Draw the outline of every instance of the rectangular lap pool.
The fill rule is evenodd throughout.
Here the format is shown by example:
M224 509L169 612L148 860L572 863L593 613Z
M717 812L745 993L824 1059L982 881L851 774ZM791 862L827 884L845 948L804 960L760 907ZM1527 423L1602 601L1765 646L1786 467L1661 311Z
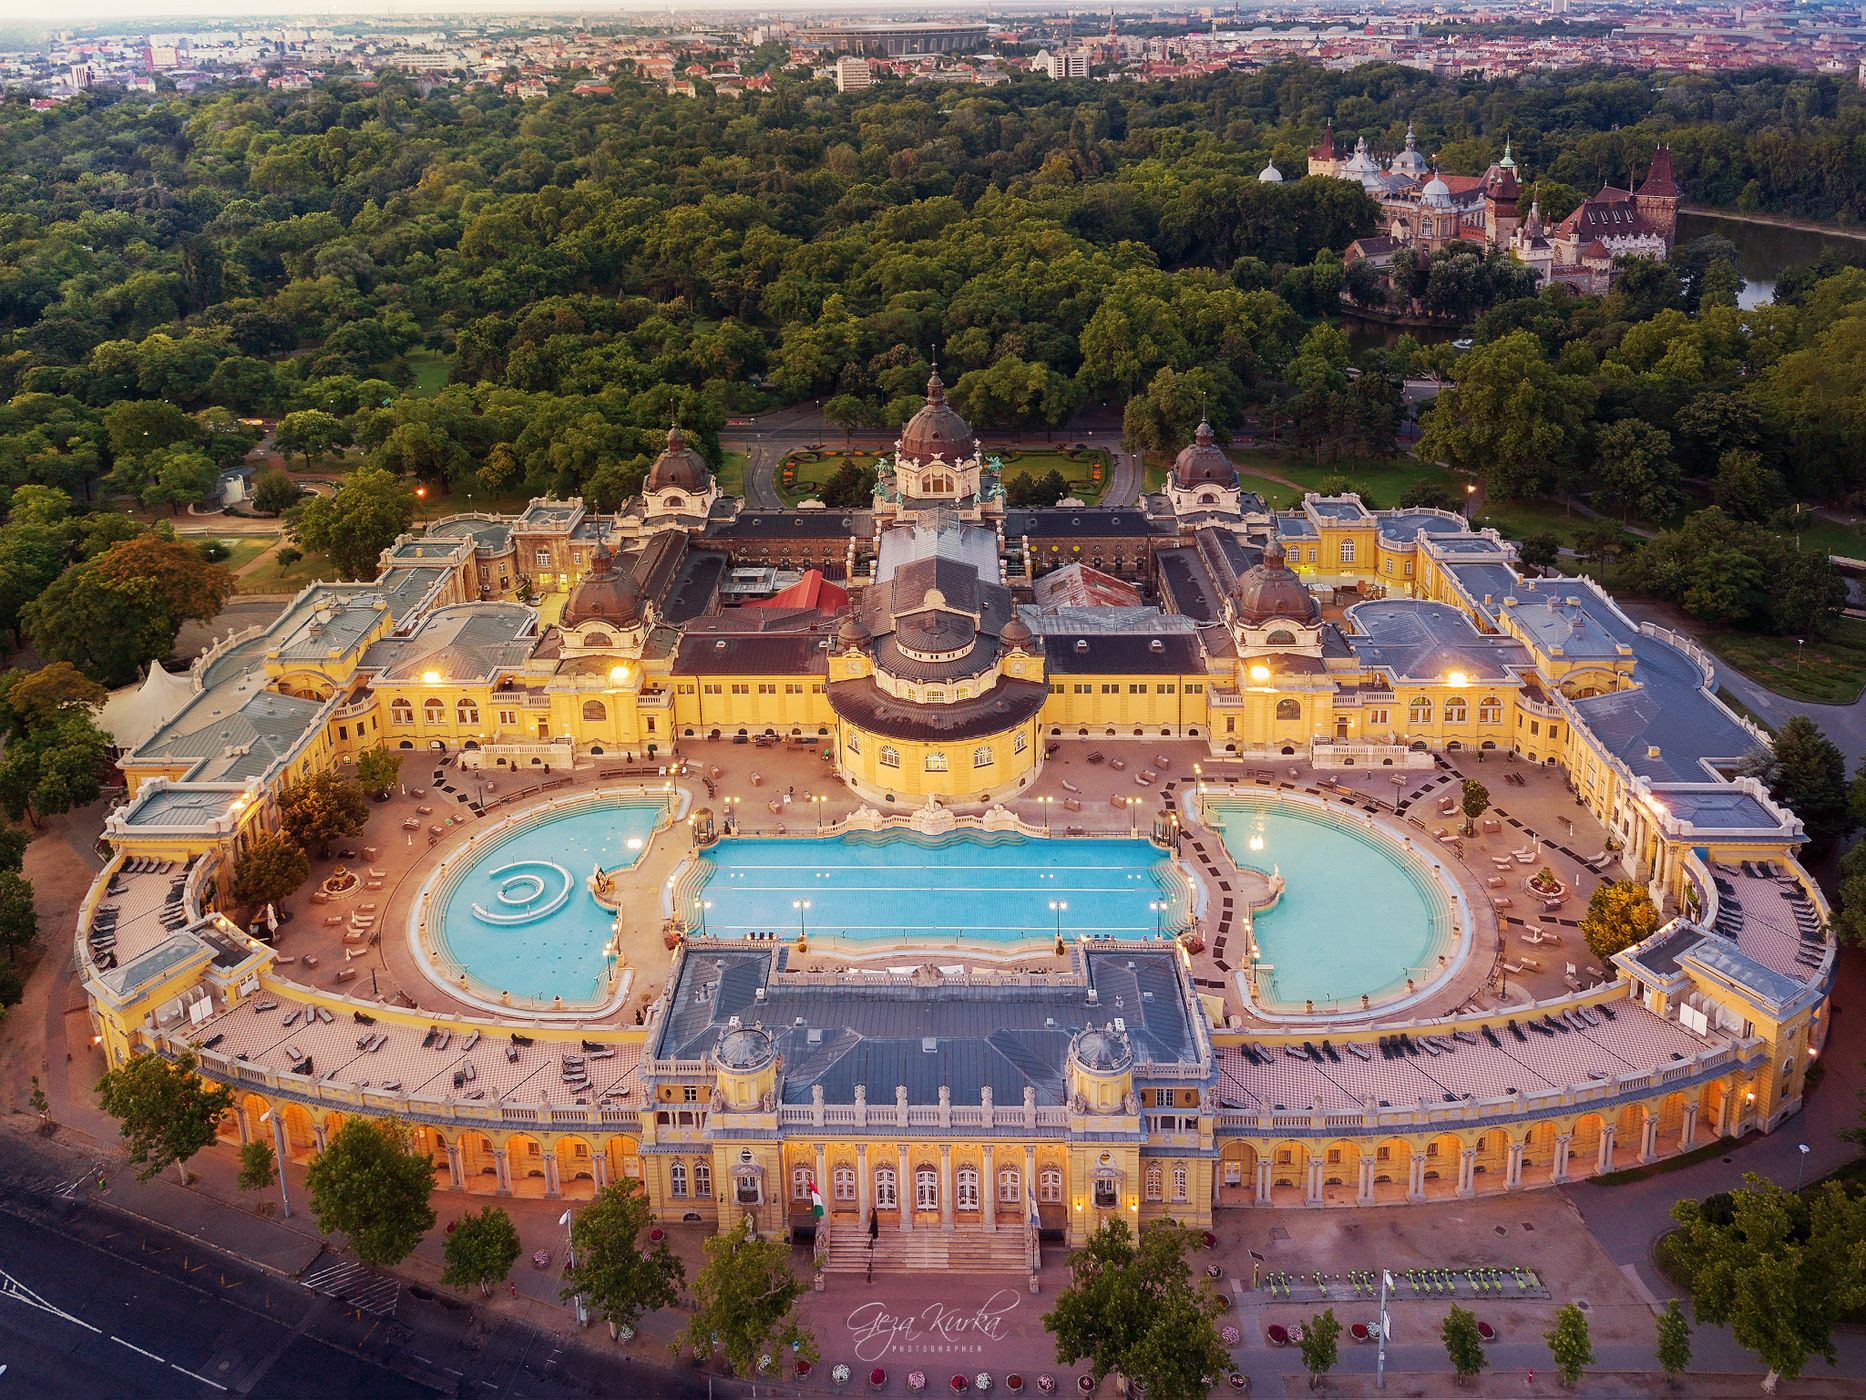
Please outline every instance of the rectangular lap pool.
M1007 833L963 832L932 838L901 832L819 838L729 838L702 854L700 877L681 898L705 901L710 907L680 911L712 937L735 938L756 934L836 939L869 946L928 944L957 947L1046 943L1057 933L1143 939L1184 925L1185 882L1153 844L1137 839L1042 839Z

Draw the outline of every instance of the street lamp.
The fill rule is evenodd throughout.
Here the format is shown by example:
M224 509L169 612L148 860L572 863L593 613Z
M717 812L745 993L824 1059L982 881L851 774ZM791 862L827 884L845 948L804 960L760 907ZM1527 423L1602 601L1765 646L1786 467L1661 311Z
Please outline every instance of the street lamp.
M426 519L425 514L425 502L427 494L427 489L425 485L418 485L415 490L422 522L425 528Z
M1798 1194L1802 1188L1808 1155L1812 1149L1805 1143L1797 1144L1798 1156L1798 1169L1796 1191Z
M811 901L805 899L793 900L793 908L798 912L799 930L799 938L801 942L806 936L806 921L807 913L811 906Z
M1149 901L1149 909L1155 914L1156 928L1156 938L1163 938L1163 914L1167 906L1164 901Z
M824 825L823 806L827 799L826 795L818 793L809 796L815 818L816 830L819 835L822 833Z
M281 1122L270 1109L262 1113L259 1122L264 1123L270 1120L273 1126L275 1162L280 1190L283 1216L288 1219L292 1213L288 1196L284 1170L285 1150L285 1140Z
M1137 809L1140 802L1139 797L1129 796L1126 801L1130 819L1130 837L1137 835Z
M706 924L706 911L712 907L712 902L696 897L693 904L698 911L700 937L704 939L707 935Z
M1037 798L1045 816L1046 836L1053 836L1053 824L1052 809L1054 801L1053 796L1044 795Z
M1060 925L1062 913L1068 910L1068 905L1066 901L1058 900L1051 900L1048 906L1055 916L1055 926L1056 938L1060 943L1061 937Z
M574 1282L575 1274L574 1244L570 1227L572 1222L573 1212L567 1208L560 1218L558 1223L566 1227L566 1254L570 1272ZM576 1320L579 1326L586 1326L588 1320L583 1298L580 1290L572 1294Z

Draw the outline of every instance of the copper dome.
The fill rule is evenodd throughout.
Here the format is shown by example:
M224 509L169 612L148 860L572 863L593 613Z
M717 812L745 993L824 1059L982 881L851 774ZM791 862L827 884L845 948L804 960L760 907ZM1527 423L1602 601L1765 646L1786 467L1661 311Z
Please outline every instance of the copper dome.
M865 649L872 643L872 634L852 610L843 619L836 633L837 646L840 650Z
M668 432L665 449L652 465L646 477L645 490L652 492L674 489L703 494L710 485L711 475L704 458L698 451L687 446L678 427L672 427Z
M937 457L949 463L956 463L971 453L975 439L967 421L945 402L944 386L935 367L928 382L926 404L904 425L899 442L899 454L908 461L923 462Z
M1179 453L1173 467L1174 482L1181 489L1190 490L1202 485L1215 485L1234 489L1240 483L1237 469L1222 449L1216 444L1213 430L1208 421L1201 421L1195 433L1194 441Z
M1273 539L1265 548L1261 562L1241 575L1233 593L1234 612L1240 622L1254 627L1280 618L1313 626L1319 619L1319 608L1312 594L1287 565L1281 543Z
M1007 648L1030 650L1035 635L1019 615L1014 612L1000 630L1000 641Z
M630 571L616 569L616 557L604 542L599 542L593 557L589 573L573 587L564 607L560 620L562 626L573 627L587 622L604 621L625 625L639 621L641 612L641 589Z

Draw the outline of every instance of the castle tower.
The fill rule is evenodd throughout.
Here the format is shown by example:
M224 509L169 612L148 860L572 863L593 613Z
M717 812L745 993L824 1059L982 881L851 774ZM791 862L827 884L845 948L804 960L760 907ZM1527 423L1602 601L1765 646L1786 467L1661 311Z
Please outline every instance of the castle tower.
M1644 183L1634 192L1635 206L1642 220L1664 238L1668 251L1675 241L1677 212L1682 194L1674 179L1668 146L1661 144L1656 149Z
M1483 199L1486 242L1491 249L1500 249L1509 246L1519 222L1518 207L1522 188L1508 139L1501 159L1486 172Z

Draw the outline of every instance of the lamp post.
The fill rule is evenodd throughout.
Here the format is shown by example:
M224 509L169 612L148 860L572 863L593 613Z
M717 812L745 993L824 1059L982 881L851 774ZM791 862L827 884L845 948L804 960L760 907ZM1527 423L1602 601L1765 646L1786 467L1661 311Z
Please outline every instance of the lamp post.
M1062 936L1060 926L1062 913L1067 911L1068 905L1066 901L1060 900L1051 900L1048 906L1055 918L1055 932L1056 938L1060 942Z
M415 490L421 520L424 527L426 523L425 508L425 502L427 495L427 489L425 485L418 485Z
M288 1195L284 1170L285 1150L285 1140L281 1122L270 1109L261 1114L260 1123L271 1121L273 1128L275 1155L275 1166L278 1176L283 1216L288 1219L292 1213Z
M1126 801L1130 819L1130 838L1137 836L1137 809L1140 801L1139 797L1129 796Z
M1809 1145L1805 1143L1797 1144L1798 1156L1798 1168L1796 1190L1798 1194L1801 1190L1803 1185L1807 1160L1811 1149Z
M824 828L823 805L827 801L826 794L810 794L809 798L814 815L817 835L821 835Z
M1202 800L1202 763L1195 762L1193 766L1195 777L1195 796Z
M700 935L703 940L707 936L706 921L706 911L712 907L711 901L695 897L694 906L698 912L699 928Z
M569 1208L559 1218L559 1223L566 1228L566 1254L570 1272L574 1281L575 1273L574 1243L571 1228L573 1213ZM573 1303L576 1320L579 1326L587 1326L587 1314L580 1290L573 1294Z
M1149 909L1154 913L1156 926L1156 938L1163 938L1163 914L1167 906L1164 901L1149 901Z
M793 908L798 912L799 936L800 941L806 937L806 923L807 913L811 906L811 901L804 899L793 900Z
M1052 811L1054 798L1045 794L1037 799L1043 810L1045 818L1046 836L1053 836L1053 822Z

